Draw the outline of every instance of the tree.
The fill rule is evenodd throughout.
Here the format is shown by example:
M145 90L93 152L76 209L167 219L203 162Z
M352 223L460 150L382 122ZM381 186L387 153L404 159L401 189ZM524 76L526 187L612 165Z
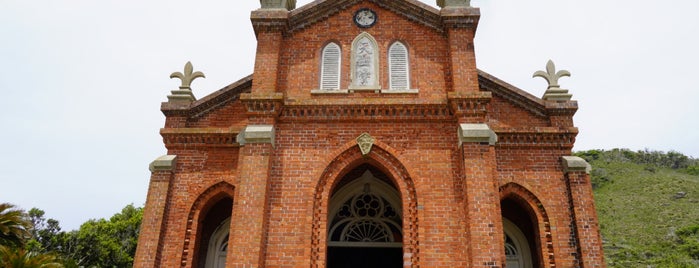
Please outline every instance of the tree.
M29 231L31 227L31 222L28 221L23 211L19 209L15 209L13 204L3 203L0 206L0 246L17 247L23 246L30 235Z
M7 268L61 268L65 266L58 262L58 259L55 255L32 252L19 247L13 248L4 246L0 246L0 266Z
M134 207L133 205L126 205L121 212L114 215L108 220L103 219L97 220L90 220L81 225L79 231L68 233L75 240L67 239L77 244L72 245L74 251L71 256L79 265L89 267L95 266L98 267L128 267L132 266L136 248L139 231L143 213L143 209Z

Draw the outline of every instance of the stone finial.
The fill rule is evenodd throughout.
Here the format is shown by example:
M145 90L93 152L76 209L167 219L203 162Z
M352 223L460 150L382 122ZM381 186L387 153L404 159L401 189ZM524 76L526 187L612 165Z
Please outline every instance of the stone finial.
M178 72L173 72L170 76L170 78L179 78L181 81L181 85L178 90L171 91L172 95L169 95L168 98L170 102L179 102L183 101L190 102L196 100L192 92L191 88L191 84L193 80L200 77L205 78L205 75L199 71L193 72L193 68L192 63L188 61L185 65L184 69L184 73Z
M282 9L291 10L295 9L296 5L296 0L260 0L262 10L263 9Z
M569 71L565 70L560 70L557 72L554 64L552 60L548 60L546 67L546 72L542 71L537 71L533 74L533 78L536 77L541 77L547 80L549 85L543 97L544 100L552 100L556 101L563 100L570 100L573 94L569 94L567 89L561 89L558 83L558 79L565 76L570 77L571 75Z
M362 133L356 140L358 145L360 148L362 155L365 156L370 153L372 147L375 140L372 136L367 133Z
M437 4L440 8L451 7L470 7L470 0L437 0Z

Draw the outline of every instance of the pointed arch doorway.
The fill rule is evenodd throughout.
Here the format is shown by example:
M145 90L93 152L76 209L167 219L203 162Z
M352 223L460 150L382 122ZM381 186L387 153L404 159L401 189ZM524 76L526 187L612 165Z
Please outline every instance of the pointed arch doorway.
M362 267L366 268L377 267L387 268L398 267L403 267L403 245L402 206L399 192L388 177L384 173L370 165L363 164L349 172L335 186L330 199L328 210L327 268Z

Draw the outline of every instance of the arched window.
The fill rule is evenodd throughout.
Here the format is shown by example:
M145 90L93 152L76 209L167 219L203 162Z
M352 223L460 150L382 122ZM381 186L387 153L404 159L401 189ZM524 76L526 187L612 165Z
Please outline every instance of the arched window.
M229 236L230 232L230 218L228 218L219 225L211 236L208 247L205 268L225 268L228 245Z
M506 268L531 268L533 267L529 243L526 237L516 225L506 218L503 218L503 225L505 244Z
M203 268L223 268L225 266L231 222L233 199L225 195L221 195L211 199L209 204L205 205L201 212L197 232L196 250L197 254L194 259L192 267Z
M406 90L410 89L409 80L409 65L408 52L406 46L400 42L394 42L390 47L388 52L389 72L389 88L397 90Z
M373 168L367 165L363 165L350 172L338 185L331 198L328 213L328 255L327 263L329 268L338 267L403 267L402 251L403 243L401 199L395 187L385 180L385 175L379 171L374 169L376 176L371 172Z
M320 81L320 90L338 90L340 87L340 77L341 55L341 51L340 46L335 43L329 43L323 48L322 53Z
M379 63L378 60L378 47L374 38L370 34L363 32L356 37L352 44L351 75L351 80L350 89L361 90L376 90L380 89L379 83L378 70Z

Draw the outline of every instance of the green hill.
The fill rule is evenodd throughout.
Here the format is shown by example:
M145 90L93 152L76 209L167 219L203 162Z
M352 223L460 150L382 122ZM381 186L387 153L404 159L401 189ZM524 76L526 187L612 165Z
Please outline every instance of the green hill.
M593 167L591 174L605 252L606 261L610 267L699 267L699 161L675 152L637 151L615 149L610 151L593 150L575 153L587 160Z

